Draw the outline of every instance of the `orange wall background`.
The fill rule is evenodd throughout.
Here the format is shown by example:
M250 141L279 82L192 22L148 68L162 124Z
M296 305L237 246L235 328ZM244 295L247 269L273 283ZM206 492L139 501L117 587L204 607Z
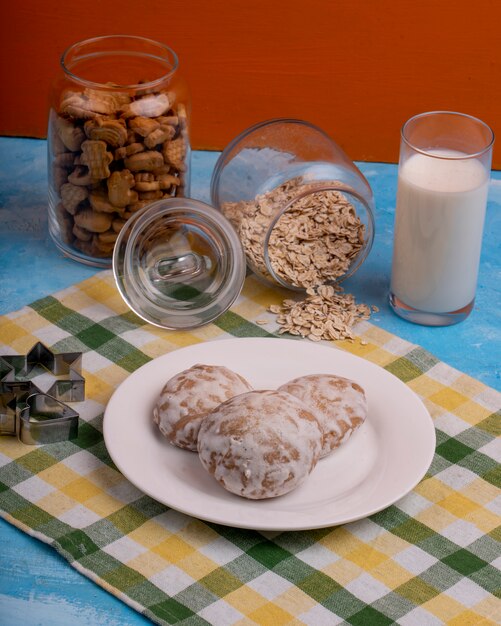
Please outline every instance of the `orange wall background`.
M186 0L174 3L163 0L88 0L81 2L54 0L19 0L3 3L1 49L2 95L0 102L0 134L45 137L50 80L59 72L59 57L66 47L80 39L107 34L132 34L150 37L170 45L179 55L181 69L192 91L192 144L195 149L219 149L248 125L273 117L298 117L317 124L330 134L353 159L395 162L398 158L399 133L402 123L413 114L434 109L455 110L478 116L501 133L501 0L231 0ZM495 150L495 168L501 168L501 150Z

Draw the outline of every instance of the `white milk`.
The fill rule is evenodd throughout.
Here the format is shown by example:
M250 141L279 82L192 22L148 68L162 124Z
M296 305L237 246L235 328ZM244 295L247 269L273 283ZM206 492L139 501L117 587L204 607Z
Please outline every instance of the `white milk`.
M466 306L474 299L476 287L489 179L489 174L481 163L473 159L459 160L434 159L418 153L411 156L399 169L391 290L394 295L407 305L419 310L434 313L452 312ZM432 154L445 157L464 156L459 152L448 150L436 150Z

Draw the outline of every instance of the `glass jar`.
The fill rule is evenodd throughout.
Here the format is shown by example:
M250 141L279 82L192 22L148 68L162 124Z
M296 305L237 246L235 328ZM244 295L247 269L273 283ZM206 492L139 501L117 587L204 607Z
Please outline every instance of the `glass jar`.
M361 172L334 141L319 128L305 121L290 119L275 119L260 123L244 131L227 146L216 163L211 182L211 201L229 220L237 231L250 269L264 280L297 291L342 281L353 274L366 258L372 246L374 235L374 200L370 185Z
M67 256L90 265L109 267L116 239L125 222L145 205L165 197L183 197L190 194L190 154L189 131L190 102L187 87L179 73L177 55L167 46L142 37L115 35L89 39L71 46L61 57L62 74L54 83L51 94L48 135L49 232L57 247Z

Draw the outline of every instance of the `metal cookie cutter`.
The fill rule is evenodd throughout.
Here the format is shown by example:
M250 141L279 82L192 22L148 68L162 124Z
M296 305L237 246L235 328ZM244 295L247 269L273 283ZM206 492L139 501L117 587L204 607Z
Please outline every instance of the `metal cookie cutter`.
M39 341L26 355L16 355L0 356L0 435L16 435L25 444L49 443L66 440L78 436L78 413L62 402L83 402L85 395L85 381L81 374L81 353L65 353L55 354ZM61 380L56 380L45 394L27 377L36 366L41 366L55 376L66 376Z
M38 341L26 355L6 355L0 356L0 393L23 393L29 391L40 391L27 377L36 366L40 366L55 376L64 376L68 378L61 380L56 380L46 393L63 402L76 402L83 401L85 396L85 381L81 374L81 367L82 353L62 353L56 354Z
M22 443L30 445L50 443L72 439L78 436L78 422L79 414L71 408L48 394L42 393L34 393L17 399L15 410L5 414L0 414L0 434L17 436Z

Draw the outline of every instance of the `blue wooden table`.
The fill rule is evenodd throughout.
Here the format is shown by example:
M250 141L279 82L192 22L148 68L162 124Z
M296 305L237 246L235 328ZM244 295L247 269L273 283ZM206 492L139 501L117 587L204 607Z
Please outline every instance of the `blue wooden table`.
M440 359L501 391L501 253L500 245L501 223L501 172L493 172L491 184L475 310L465 322L448 328L426 328L405 322L391 312L387 303L390 273L397 172L395 164L361 163L360 167L372 186L376 201L376 235L373 248L363 267L345 283L345 288L360 300L380 308L370 321L390 332L427 349ZM64 258L51 243L47 233L46 141L0 137L0 314L15 310L35 300L93 275L97 271ZM147 624L147 620L75 571L49 547L0 520L0 624L31 626L39 625L66 626L70 624L120 626ZM195 152L193 156L192 197L208 202L210 177L219 153Z

